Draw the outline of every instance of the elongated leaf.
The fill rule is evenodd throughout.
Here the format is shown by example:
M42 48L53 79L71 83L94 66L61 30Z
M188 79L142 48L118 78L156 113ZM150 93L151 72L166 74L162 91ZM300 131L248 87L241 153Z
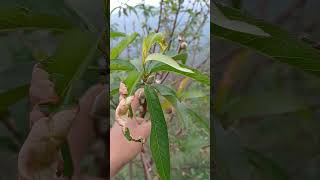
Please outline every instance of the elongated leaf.
M285 94L278 92L267 92L269 93L251 95L249 96L243 96L233 100L233 102L227 105L223 108L222 112L216 112L216 114L223 114L224 125L227 125L224 123L231 123L240 119L245 118L264 116L276 115L293 112L300 110L305 108L305 104L304 104L298 99L296 97Z
M276 26L267 23L241 14L239 10L234 9L222 6L223 5L216 4L223 14L230 19L245 22L256 26L262 29L266 33L270 34L270 37L266 37L249 34L231 30L215 24L215 23L212 24L211 33L214 37L225 39L239 44L254 50L275 60L284 63L294 66L308 72L315 74L319 76L320 74L320 52L309 45L299 40L285 31Z
M15 104L17 102L28 95L29 88L29 84L25 84L12 89L7 90L3 92L0 92L0 112L5 111L7 110L8 106Z
M171 96L178 99L177 95L175 91L169 87L165 85L159 84L153 84L152 86L158 90L162 96Z
M54 111L60 110L66 105L71 105L71 93L72 87L75 82L81 78L82 74L86 71L88 66L92 62L94 53L95 53L99 41L98 36L88 32L84 32L80 30L71 30L65 33L63 40L60 44L55 53L48 61L43 62L44 68L50 75L54 82L57 95L60 97L60 103L54 107ZM64 161L64 175L68 177L72 177L73 171L73 165L70 160L71 158L70 152L67 144L64 144L62 150Z
M119 88L114 88L116 89L112 89L110 92L110 97L114 96L115 95L119 92Z
M122 51L130 45L136 38L139 34L138 33L134 33L122 39L116 46L112 48L110 55L110 59L112 60L117 58L122 52Z
M114 71L131 71L136 70L135 66L128 61L124 60L114 60L110 62L110 68L111 72Z
M172 60L173 59L177 61L181 61L184 65L185 64L188 58L188 54L186 53L181 53L179 54L178 54L174 56L172 56Z
M81 75L86 71L88 66L92 62L94 53L95 53L98 41L97 35L88 32L84 32L80 30L70 30L64 34L63 40L52 57L50 57L48 61L43 62L44 68L50 75L54 82L56 92L61 99L64 99L68 102L63 102L66 104L70 103L70 99L65 99L71 94L68 94L74 82L80 79Z
M152 125L151 127L150 146L152 154L152 156L156 165L157 170L162 180L169 180L170 178L170 163L169 142L166 122L163 113L156 91L151 87L147 85L144 88L145 93L147 102L148 110L150 113Z
M178 114L178 116L181 120L184 125L184 121L194 122L198 127L203 128L206 133L208 134L210 133L209 130L210 130L208 122L204 118L193 111L189 108L183 103L178 99L177 95L174 90L167 86L159 84L154 84L156 85L151 85L158 90L160 94L168 100L176 110Z
M200 98L204 97L208 97L207 93L205 93L199 89L193 89L191 90L185 91L182 95L183 98L186 99Z
M165 55L169 56L173 59L177 61L181 61L184 65L186 63L188 56L188 54L184 52L183 53L179 53L179 54L175 51L171 51L173 50L165 52Z
M142 51L142 63L144 64L149 52L150 48L156 43L158 43L160 46L161 52L165 50L167 46L166 42L165 41L165 34L161 32L157 33L152 33L148 34L148 36L144 38L143 42Z
M203 74L199 71L195 69L189 68L187 69L190 69L194 72L192 73L181 71L170 66L166 64L159 62L160 63L155 63L150 65L148 69L148 71L152 73L162 71L167 71L172 72L185 76L190 77L190 78L207 85L210 85L210 80L208 76ZM180 65L181 67L186 68L186 66L181 64Z
M64 161L64 170L63 174L67 177L72 177L74 169L73 167L73 163L71 154L68 142L67 142L63 144L61 148L62 152L62 156Z
M256 26L242 21L232 20L229 19L225 16L224 16L222 12L221 13L219 9L213 2L212 9L213 7L212 15L213 23L224 28L229 29L235 31L251 34L259 36L270 36L269 34L265 32L261 29Z
M126 35L124 33L120 32L110 32L110 38L112 39L120 37L125 37Z
M188 73L193 73L193 71L189 69L182 67L174 60L170 57L159 53L153 53L155 54L151 54L146 58L145 62L150 61L152 60L161 62L166 64L180 71Z
M136 88L137 84L138 84L140 79L142 75L142 72L139 72L134 70L129 72L127 77L124 82L127 87L128 91L128 96L132 95L134 91Z
M33 30L37 29L54 30L59 30L59 31L71 28L73 25L68 21L61 17L31 11L27 9L21 8L2 9L4 8L0 9L0 31L14 31L22 29L25 30Z

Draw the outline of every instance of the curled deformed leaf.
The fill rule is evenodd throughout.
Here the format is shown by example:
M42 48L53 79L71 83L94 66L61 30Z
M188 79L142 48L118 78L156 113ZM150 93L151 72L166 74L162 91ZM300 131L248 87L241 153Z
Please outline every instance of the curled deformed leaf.
M75 117L76 113L75 109L69 109L58 112L51 117L44 117L35 122L32 128L19 153L18 160L18 170L19 174L22 179L37 179L44 180L51 179L55 176L58 163L59 159L60 159L59 148L66 139L69 130L72 122Z
M161 46L160 47L162 53L167 47L167 45L165 41L165 34L162 32L158 32L160 33L152 33L148 34L148 36L144 38L143 42L142 51L142 59L143 65L145 62L146 57L147 59L148 53L153 44L157 43Z

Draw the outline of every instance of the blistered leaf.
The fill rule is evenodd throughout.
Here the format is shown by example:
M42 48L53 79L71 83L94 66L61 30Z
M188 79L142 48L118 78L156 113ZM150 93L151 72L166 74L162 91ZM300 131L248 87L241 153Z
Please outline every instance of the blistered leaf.
M59 148L66 139L68 133L72 122L75 117L76 113L73 109L61 111L55 114L51 117L44 117L39 120L34 124L19 153L18 160L18 168L19 174L22 178L29 179L37 179L44 180L51 179L55 177L57 166L57 162L59 159Z
M152 33L148 34L148 36L144 38L142 48L142 62L144 65L146 59L148 55L148 53L153 44L158 43L160 46L161 52L165 50L167 47L167 45L165 41L165 34L161 32L157 33Z

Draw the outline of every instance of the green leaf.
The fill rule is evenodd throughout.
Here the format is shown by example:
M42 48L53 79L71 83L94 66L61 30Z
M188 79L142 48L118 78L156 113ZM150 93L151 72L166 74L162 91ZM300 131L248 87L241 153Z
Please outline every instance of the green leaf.
M64 176L68 177L72 177L74 169L73 168L73 163L71 154L68 142L64 142L66 143L63 143L61 148L63 160L64 161L64 165L63 168L64 166L63 172Z
M164 116L157 93L153 88L147 85L144 88L145 93L146 97L148 110L150 114L152 126L151 125L150 145L152 156L156 165L157 170L162 180L169 180L170 178L170 163L169 142L166 122Z
M114 31L110 32L110 39L112 39L120 37L125 37L126 35L124 33L120 32L112 32Z
M129 73L128 71L128 75L127 77L124 81L125 85L127 86L128 92L128 96L132 95L142 75L142 72L134 71L130 71Z
M190 89L192 90L188 89L190 90L183 92L183 94L181 96L182 98L187 99L192 99L197 98L208 97L208 94L203 92L202 90L198 89Z
M235 20L231 20L224 16L222 12L221 13L219 9L213 2L212 9L213 7L212 16L212 22L217 25L227 29L240 32L245 33L251 34L259 36L270 36L269 34L265 32L261 29L254 25L246 23L246 22Z
M112 60L117 58L122 52L122 51L130 45L136 38L139 34L137 33L132 33L132 34L122 39L116 46L112 48L110 55L110 59Z
M12 89L7 90L3 92L0 92L0 112L6 111L8 108L10 106L16 103L20 100L27 96L28 94L29 88L29 84L25 84Z
M64 105L71 104L71 96L70 92L71 88L75 82L81 78L82 74L86 71L88 66L94 60L93 55L95 54L98 42L98 38L95 34L78 30L70 30L65 33L63 39L53 56L46 61L42 62L45 70L49 73L55 85L55 90L60 99L64 100Z
M179 100L175 91L169 87L165 85L158 84L154 84L153 87L156 88L159 93L169 101L176 110L180 119L182 120L182 123L184 123L184 121L188 121L193 122L199 127L204 129L204 130L207 134L211 133L208 131L210 130L208 122L202 117L193 111L189 108L183 103Z
M184 64L186 63L188 56L188 54L186 53L180 53L174 56L172 56L172 60L173 59L177 61L181 60L180 61Z
M114 88L116 89L112 89L110 92L110 97L114 96L115 95L119 92L119 88Z
M86 32L79 30L70 30L65 33L62 41L53 56L48 59L48 61L43 62L44 68L50 75L55 85L55 90L57 94L60 98L59 104L53 106L53 111L57 111L72 103L71 91L73 86L75 82L79 80L89 65L94 59L94 55L96 51L99 40L98 36L92 33ZM62 152L64 160L64 175L68 177L72 177L73 169L72 158L70 154L67 142L62 146Z
M73 25L68 21L61 17L32 11L27 9L21 8L12 8L10 9L0 9L0 32L3 31L14 31L23 29L24 30L35 30L39 29L50 30L56 30L61 31L73 27Z
M154 45L152 44L158 43L160 46L161 51L162 51L167 48L165 47L167 46L165 42L165 34L162 32L158 32L160 33L152 33L148 34L148 36L144 38L142 48L142 63L145 64L145 59L147 58L150 48Z
M181 61L184 65L186 63L188 56L188 54L184 52L183 53L179 53L179 54L175 51L169 50L171 51L167 51L166 50L165 55L169 56L173 59L177 61Z
M148 69L148 72L152 73L162 71L167 71L176 73L190 78L207 85L210 85L210 80L208 76L203 74L199 71L195 69L189 68L190 69L194 72L192 73L181 71L170 66L166 64L159 62L160 63L155 63L150 65ZM181 67L185 68L187 66L180 64Z
M310 44L306 44L290 34L278 27L256 19L244 15L238 10L220 5L216 4L219 9L224 13L224 15L230 19L236 20L252 24L260 28L267 33L270 34L270 37L266 37L249 34L231 30L217 25L214 23L212 24L211 33L214 37L225 39L239 44L246 47L254 50L259 53L269 57L277 61L291 65L301 69L319 76L320 74L320 55L319 51L313 48Z
M171 88L165 85L159 84L153 84L152 86L158 90L162 96L171 96L178 99L176 92Z
M193 73L193 71L189 69L182 67L174 60L170 57L159 53L153 53L155 54L151 54L146 58L145 62L150 61L152 60L161 62L166 64L180 71L188 73Z
M114 60L110 62L110 69L111 73L113 71L131 71L136 70L135 66L134 65L129 62L131 61L123 60Z
M300 110L305 108L305 104L294 96L279 92L268 92L268 93L248 95L249 96L243 96L232 100L232 102L223 106L221 112L215 112L223 117L222 120L224 126L229 125L236 121L240 120L244 118L251 118L263 116L263 117L267 116L276 115L293 112Z
M208 135L210 135L210 126L208 122L208 121L198 114L189 108L188 108L184 105L186 107L182 107L186 109L187 113L190 117L190 119L194 121L198 126L203 128Z

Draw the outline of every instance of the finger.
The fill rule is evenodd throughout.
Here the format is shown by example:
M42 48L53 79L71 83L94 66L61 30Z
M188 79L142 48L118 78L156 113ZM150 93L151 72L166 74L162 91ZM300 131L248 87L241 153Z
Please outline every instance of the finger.
M99 84L92 87L88 90L86 92L79 102L79 112L73 123L68 136L68 140L70 147L70 151L72 155L73 162L75 171L76 172L80 171L80 162L83 157L84 156L91 141L95 134L94 127L94 121L91 116L91 112L96 96L100 93L105 89L104 85Z

